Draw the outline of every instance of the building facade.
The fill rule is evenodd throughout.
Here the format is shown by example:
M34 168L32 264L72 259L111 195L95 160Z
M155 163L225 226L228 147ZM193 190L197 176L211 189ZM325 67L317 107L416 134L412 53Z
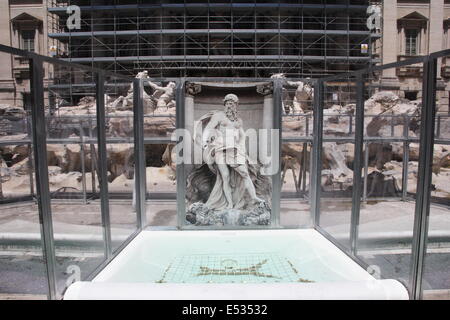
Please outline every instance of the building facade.
M0 2L0 44L38 53L42 55L47 55L48 51L47 27L47 10L45 0L4 0ZM5 104L19 106L26 106L30 100L29 77L29 65L27 59L16 57L11 58L10 54L0 53L0 104Z
M406 0L383 0L383 30L381 51L382 63L386 64L401 61L415 56L426 55L438 51L450 48L449 28L450 24L450 1L446 0L418 1ZM402 97L412 100L422 97L422 76L423 70L421 65L412 65L412 66L388 69L383 72L381 83L383 88L397 91ZM439 112L450 112L448 97L450 88L446 83L450 80L450 60L444 58L440 62L438 68L438 84Z

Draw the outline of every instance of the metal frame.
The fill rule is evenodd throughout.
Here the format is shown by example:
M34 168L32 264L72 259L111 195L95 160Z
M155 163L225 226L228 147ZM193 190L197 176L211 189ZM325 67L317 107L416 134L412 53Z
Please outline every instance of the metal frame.
M320 209L321 187L321 177L319 173L322 169L322 157L323 135L323 107L322 109L323 102L324 84L322 80L318 80L314 86L315 98L313 108L314 127L313 128L312 158L310 179L311 199L310 205L311 211L311 219L313 222L313 226L316 227L320 225Z
M147 225L146 212L146 171L145 156L144 133L144 116L143 93L143 82L140 78L133 80L133 91L134 89L133 102L134 109L133 116L134 142L135 176L135 184L136 210L138 217L138 229L142 229Z
M105 127L106 129L105 110L104 92L105 77L103 73L98 73L97 76L96 99L97 133L98 141L97 145L98 159L98 175L100 193L102 224L105 242L105 254L106 260L109 260L112 254L110 222L109 200L108 193L107 170L106 141Z
M180 230L186 227L185 219L186 211L185 196L186 192L186 169L184 164L177 164L176 168L177 186L177 226ZM176 129L185 129L185 80L181 79L183 80L177 82L176 91ZM181 139L182 137L177 134L176 140L177 144L186 143ZM181 157L178 153L176 157Z
M423 103L421 115L420 146L416 202L414 220L414 225L411 262L410 289L411 299L420 299L422 295L422 281L427 244L427 236L429 223L430 203L433 158L434 150L436 103L437 57L429 56L424 63L423 95L422 99Z
M310 186L311 216L314 228L364 267L365 262L360 259L357 251L360 202L366 198L364 185L360 184L362 168L367 169L367 155L363 155L363 145L373 141L396 141L405 144L411 141L420 141L419 167L413 235L410 282L408 288L413 299L421 299L422 281L428 237L428 224L430 205L431 168L433 159L433 143L450 143L440 135L438 122L435 135L436 115L435 111L437 60L441 57L450 55L450 50L445 50L435 54L337 76L315 80L315 97L313 109L314 127L312 136L288 138L280 136L280 143L291 142L312 143ZM94 69L0 45L0 52L21 56L30 59L31 87L33 101L31 126L32 138L21 141L17 144L32 144L34 165L36 176L36 199L38 206L42 245L45 260L50 300L60 298L56 277L56 260L51 208L51 194L49 190L47 159L47 143L63 143L68 141L64 139L46 139L46 121L44 111L44 63L63 65L72 68L76 68L95 73L97 121L97 139L69 141L83 144L98 144L98 169L100 188L101 213L105 251L105 260L86 279L91 279L105 266L146 226L145 211L145 160L144 147L145 143L168 142L170 138L152 140L143 138L143 115L142 97L144 84L141 80L115 75L99 69ZM121 139L107 139L105 129L106 120L104 95L106 76L112 76L134 85L134 97L133 138L126 141L135 144L135 153L137 228L114 252L111 246L111 232L107 175L106 143L121 142ZM363 133L365 76L375 71L418 63L424 63L423 100L423 111L421 115L421 132L420 139L412 139L408 136L400 137L364 138ZM323 143L328 141L349 141L355 143L355 160L357 164L354 174L355 185L352 195L352 204L350 238L350 248L341 243L323 229L320 222L320 201L322 197L320 174L322 163L321 152ZM340 80L357 79L357 91L356 126L353 137L331 139L323 137L324 82ZM207 78L177 78L177 109L176 122L178 128L184 128L184 85L186 81L214 80ZM274 103L276 111L281 109L281 95L282 85L280 81L268 80L274 83ZM279 225L279 207L280 194L273 196L277 210L273 216L272 225L268 228L281 229L290 229ZM178 195L178 204L184 203L184 185L180 183L177 187ZM281 128L282 118L281 112L274 112L274 128ZM279 189L281 182L278 173L274 180L274 193ZM216 80L241 82L251 80L243 79L217 78ZM185 172L182 166L177 166L177 173L184 179ZM248 227L223 229L260 229L260 226ZM191 226L181 226L179 220L179 228L200 230ZM18 141L9 141L1 144L7 145ZM202 230L218 229L215 227L207 227ZM251 81L262 82L257 77ZM436 119L439 121L445 116L441 115ZM402 192L403 199L409 194ZM407 175L407 167L402 176Z
M104 254L105 260L90 274L84 278L90 280L100 271L140 232L145 221L141 216L137 216L138 225L135 231L113 252L111 246L111 229L109 211L107 172L106 143L111 141L106 139L105 131L106 127L101 125L97 126L97 139L90 139L93 141L79 141L60 139L47 139L46 128L47 124L44 105L44 63L54 64L93 72L96 77L96 111L97 123L106 123L104 95L105 91L105 75L113 76L132 83L133 79L114 74L97 69L92 69L88 67L74 64L9 47L0 44L0 52L24 57L29 59L31 80L30 87L32 94L31 125L30 138L18 141L9 141L1 144L8 145L15 143L33 146L30 156L30 162L33 158L36 178L36 197L41 234L42 249L45 262L48 286L48 295L50 299L60 299L64 288L58 288L56 269L56 259L51 206L51 194L49 190L49 178L47 163L47 143L59 143L96 143L98 148L98 169L100 189L101 214L104 246L105 250ZM142 151L143 140L142 129L143 120L142 109L136 113L135 120L142 125L134 125L136 148ZM142 197L142 188L138 183L137 190L141 198L139 202L139 213L144 212L145 204ZM137 159L137 166L146 164ZM31 195L35 186L31 184Z
M280 213L281 191L282 186L281 175L281 166L282 162L281 160L282 136L282 117L279 111L282 107L282 84L279 79L275 79L273 83L273 129L278 130L279 134L278 141L279 153L277 157L277 160L279 164L277 173L272 176L272 200L271 223L271 227L278 227L280 224Z
M114 72L133 75L137 69L147 69L153 77L174 75L182 77L207 72L211 75L218 72L227 73L231 69L243 76L267 77L271 73L283 72L300 77L317 77L342 72L342 64L347 71L365 67L378 61L370 49L367 54L361 53L360 44L371 45L382 35L366 29L366 9L374 1L368 0L360 5L355 5L348 0L340 4L321 3L317 4L289 3L261 3L257 1L197 4L186 0L182 3L141 3L122 5L118 4L81 6L81 30L62 31L67 18L66 9L67 3L47 0L48 45L57 45L68 54L68 61L100 66ZM346 12L345 16L332 16L335 11ZM333 57L326 54L333 51Z
M351 223L350 236L350 241L351 251L354 256L357 256L357 242L358 236L360 207L362 195L361 174L363 166L363 147L364 125L364 79L362 75L358 75L356 79L357 85L357 101L355 113L355 144L354 157L352 201ZM365 180L367 180L367 176L365 176Z
M55 248L53 236L53 229L50 196L48 174L46 144L46 134L44 108L44 91L43 80L44 76L43 63L39 58L30 59L30 76L31 80L30 87L32 94L32 117L33 121L32 130L32 134L35 156L34 154L36 185L36 195L39 213L39 220L41 231L43 254L46 261L46 265L49 299L56 299L59 297L57 293L56 269L56 261Z
M323 141L352 141L348 138L324 139L320 136L315 136L321 132L322 128L315 130L313 148L315 147L312 165L313 171L311 184L312 196L311 213L315 223L315 229L337 246L363 267L368 265L358 257L357 248L359 219L361 196L361 188L360 184L362 164L362 146L366 143L366 154L364 158L364 164L365 176L367 176L367 164L368 158L367 149L369 141L398 141L407 146L413 140L420 143L419 169L413 231L409 283L404 283L410 294L410 299L421 299L423 291L422 284L428 237L429 214L431 202L430 195L432 165L433 159L433 143L448 144L449 140L440 138L439 133L440 118L443 116L438 117L438 129L435 138L436 111L435 107L436 101L436 88L437 58L450 55L450 50L445 50L425 57L419 57L395 63L370 68L342 75L333 76L319 80L316 90L319 94L315 103L315 125L322 125L323 117L316 108L322 109L320 103L323 103L322 91L319 84L323 81L335 81L353 77L357 79L357 94L356 123L357 127L355 133L355 162L357 167L354 171L354 186L352 196L352 209L350 231L350 248L335 239L320 226L320 209L319 205L321 197L317 195L320 191L320 177L317 171L321 163L319 156ZM364 87L363 76L368 75L372 72L419 63L423 63L424 67L423 78L423 107L421 115L421 130L420 139L412 139L408 136L407 127L405 123L404 135L403 139L385 138L374 139L365 138L361 119L364 119L364 107L363 93ZM404 166L403 177L407 177L408 171L408 161L408 155L403 160ZM408 194L406 181L403 182L402 199L405 200ZM363 187L363 201L367 200L366 193L366 178ZM408 148L405 148L404 153L408 154Z

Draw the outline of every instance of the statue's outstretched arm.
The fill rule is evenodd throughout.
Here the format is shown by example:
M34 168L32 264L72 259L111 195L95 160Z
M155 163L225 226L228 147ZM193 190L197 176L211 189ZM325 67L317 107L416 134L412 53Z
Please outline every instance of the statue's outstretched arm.
M301 81L287 81L285 82L289 85L287 86L297 87L303 84Z
M151 87L155 90L160 90L165 92L165 88L159 86L149 81L148 83L149 83Z

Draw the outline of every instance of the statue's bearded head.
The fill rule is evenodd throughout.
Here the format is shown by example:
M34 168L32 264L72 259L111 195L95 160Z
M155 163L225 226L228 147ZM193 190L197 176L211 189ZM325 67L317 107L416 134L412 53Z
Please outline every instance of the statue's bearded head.
M237 121L237 108L239 100L237 96L233 94L227 94L224 99L225 113L228 118L233 121Z

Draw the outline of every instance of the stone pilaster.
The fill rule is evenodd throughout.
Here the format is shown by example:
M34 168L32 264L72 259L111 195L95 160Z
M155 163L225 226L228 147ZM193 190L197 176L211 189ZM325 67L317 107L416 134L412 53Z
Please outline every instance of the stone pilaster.
M442 41L443 36L444 32L443 28L444 20L444 0L434 0L430 2L430 16L429 29L430 27L429 35L430 39L429 40L429 52L430 54L434 52L443 50ZM437 75L439 79L441 75L441 58L438 61L438 68Z
M274 106L273 101L273 86L272 82L267 84L259 85L257 87L257 92L262 95L264 96L263 113L263 128L265 129L269 129L273 128L273 110Z
M186 90L185 99L185 128L190 132L191 136L193 136L194 122L194 96L199 93L200 93L202 88L200 84L192 83L187 82L185 86Z
M0 1L0 43L7 46L11 46L10 31L10 20L9 1ZM0 81L4 80L8 80L12 81L12 59L10 55L5 53L0 53Z
M383 8L382 15L383 13L382 54L382 64L385 64L397 62L398 48L399 40L397 36L398 35L397 24L397 0L384 0L383 3ZM382 79L383 86L386 87L398 88L398 80L396 76L396 68L391 68L389 69L383 70Z

